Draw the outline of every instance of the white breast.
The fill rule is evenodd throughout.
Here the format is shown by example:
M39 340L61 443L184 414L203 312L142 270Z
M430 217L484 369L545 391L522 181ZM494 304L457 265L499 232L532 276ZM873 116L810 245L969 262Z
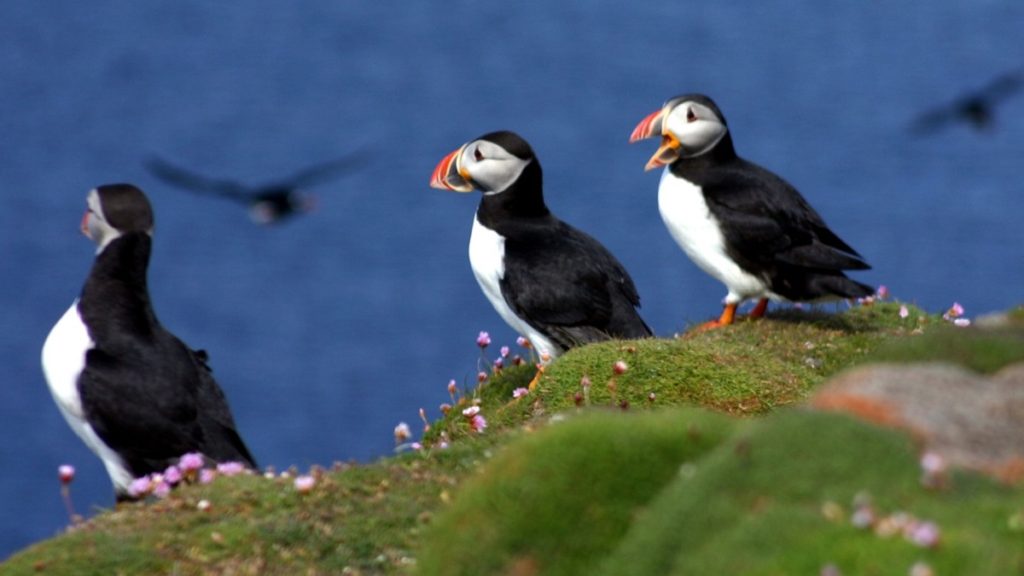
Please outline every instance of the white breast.
M736 303L748 298L761 297L775 297L762 280L742 270L726 253L725 242L717 221L710 211L698 186L674 175L667 167L663 172L659 187L659 210L667 228L674 240L701 269L724 284L728 290L725 303Z
M518 333L528 339L539 354L547 354L553 359L559 352L559 348L546 337L516 315L505 301L501 291L500 284L505 272L504 264L505 238L482 224L475 218L469 245L469 259L475 276L483 292L504 321Z
M126 492L133 478L122 459L101 440L86 419L82 406L77 381L85 366L86 352L95 346L78 311L78 299L71 306L51 330L43 346L41 356L42 368L50 390L59 409L74 432L101 458L115 486Z

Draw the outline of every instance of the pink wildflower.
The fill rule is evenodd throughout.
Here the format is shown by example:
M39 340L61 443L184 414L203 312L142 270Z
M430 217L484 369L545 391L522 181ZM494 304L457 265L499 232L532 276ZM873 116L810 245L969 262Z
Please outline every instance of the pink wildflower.
M927 521L915 523L910 529L907 539L917 546L924 548L933 548L938 545L941 537L941 533L938 525L933 522Z
M613 371L616 375L620 375L625 373L628 369L628 365L622 360L617 360L613 366Z
M493 366L496 371L500 371L503 367L504 366L504 362L503 358L499 357L493 362Z
M880 285L877 289L876 294L878 298L884 300L889 296L889 291L886 285Z
M454 396L457 390L457 385L455 380L451 379L447 385L447 389L450 395Z
M531 342L526 338L521 336L516 339L517 345L523 348L527 348L527 349L531 348Z
M230 461L217 464L217 472L225 476L232 476L237 475L245 471L244 465L239 462Z
M510 348L507 346L502 346L500 349L500 354L502 358L507 358L510 352Z
M148 476L144 476L134 479L131 483L128 490L129 495L134 498L138 498L147 494L152 490L152 484L150 479Z
M199 475L199 480L200 484L210 484L216 477L218 473L214 470L205 468L200 470Z
M210 509L211 505L210 501L205 499L201 499L197 504L197 509L200 511L206 511Z
M179 468L172 465L167 468L163 475L163 480L171 485L175 485L181 482L183 477L181 472Z
M477 376L478 382L481 383L485 382L488 378L488 376L486 372L480 371Z
M75 468L71 465L66 464L58 466L58 476L60 481L62 485L66 485L71 483L74 478L75 474Z
M178 466L180 470L187 473L201 469L204 464L204 460L202 454L195 452L184 454L179 460Z
M295 490L301 494L309 493L313 488L316 482L315 478L310 475L300 475L295 478L294 483Z
M901 305L899 311L899 317L902 319L906 319L909 315L909 311L906 305Z
M400 444L408 440L411 436L411 432L408 424L404 422L400 422L394 429L394 437L396 444Z
M482 433L487 426L487 422L485 418L480 414L476 414L471 417L470 421L470 425L473 430L478 433Z
M957 318L953 320L953 324L958 327L965 327L970 326L971 322L970 319L964 318Z
M491 339L488 332L484 331L481 331L478 336L476 342L479 347L483 349L488 347L491 343Z
M519 387L514 390L512 394L514 399L517 399L527 395L530 391L524 387Z
M480 413L480 407L475 405L466 408L462 410L462 414L468 418L471 418L476 415Z
M157 483L153 489L153 493L156 497L160 498L164 498L168 496L172 486L165 481L160 481L162 482Z

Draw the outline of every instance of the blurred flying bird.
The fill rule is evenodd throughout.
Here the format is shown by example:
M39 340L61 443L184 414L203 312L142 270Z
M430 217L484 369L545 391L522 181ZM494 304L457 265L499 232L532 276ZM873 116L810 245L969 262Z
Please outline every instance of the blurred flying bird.
M926 135L944 128L948 125L959 122L966 122L975 130L983 131L991 128L995 118L995 109L1004 100L1021 91L1024 86L1024 72L1018 70L1005 73L997 77L981 88L965 94L951 102L919 115L912 123L910 129L913 134Z
M316 206L316 197L304 190L319 183L347 175L364 164L367 156L365 151L357 151L337 159L308 167L286 178L259 185L247 185L234 180L210 177L196 173L154 156L145 161L145 166L154 176L167 183L197 194L216 196L247 205L251 219L258 224L273 224L295 215L312 211Z

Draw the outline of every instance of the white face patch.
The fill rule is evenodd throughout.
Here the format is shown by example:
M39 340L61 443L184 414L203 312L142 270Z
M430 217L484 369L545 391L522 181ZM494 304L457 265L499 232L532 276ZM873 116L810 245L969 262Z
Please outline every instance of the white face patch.
M501 193L517 180L525 168L532 160L524 160L510 153L500 146L487 140L476 140L466 145L458 158L460 169L469 175L472 180L485 195Z
M694 102L685 101L675 106L668 114L664 120L664 131L671 133L681 144L683 157L692 157L701 155L712 149L725 135L728 130L726 126L711 109L701 104Z
M94 189L89 192L87 199L88 213L86 217L86 225L84 231L89 238L97 244L97 255L113 240L121 236L121 232L108 223L102 209L98 191Z

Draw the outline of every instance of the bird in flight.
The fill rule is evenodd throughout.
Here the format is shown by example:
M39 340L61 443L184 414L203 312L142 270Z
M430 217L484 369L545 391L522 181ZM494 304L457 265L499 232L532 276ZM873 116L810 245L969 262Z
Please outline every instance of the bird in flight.
M258 224L274 224L296 215L312 211L316 206L316 197L305 190L314 185L350 174L365 163L366 155L363 151L357 151L331 161L316 164L301 170L286 178L257 185L247 185L232 179L209 177L181 167L159 157L153 156L145 161L145 166L149 172L166 183L200 195L215 196L246 205L251 219Z
M931 134L953 123L966 122L973 128L980 131L990 129L995 119L995 108L1004 100L1021 91L1024 86L1024 71L1016 70L999 75L984 86L961 96L951 102L935 108L920 115L913 122L910 128L912 133L919 135Z

